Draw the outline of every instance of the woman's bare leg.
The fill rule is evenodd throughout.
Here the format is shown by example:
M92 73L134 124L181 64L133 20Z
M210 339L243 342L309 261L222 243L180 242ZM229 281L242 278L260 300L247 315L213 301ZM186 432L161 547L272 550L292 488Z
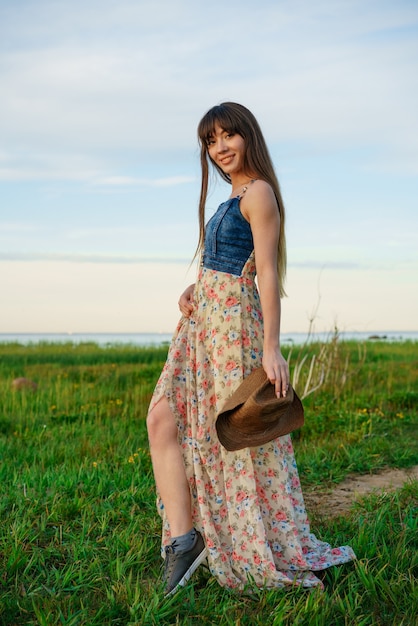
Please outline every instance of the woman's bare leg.
M192 526L191 503L191 497L180 448L178 442L177 426L172 412L166 399L164 396L150 412L147 418L147 424L154 475L158 491L164 506L172 537L176 537L184 534L191 530Z

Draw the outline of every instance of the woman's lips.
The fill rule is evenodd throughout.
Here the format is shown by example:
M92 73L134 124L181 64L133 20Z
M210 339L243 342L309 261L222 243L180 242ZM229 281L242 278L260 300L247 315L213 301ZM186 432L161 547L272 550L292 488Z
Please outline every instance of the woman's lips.
M230 163L232 160L234 155L228 155L228 156L221 159L219 159L219 160L222 165L226 165Z

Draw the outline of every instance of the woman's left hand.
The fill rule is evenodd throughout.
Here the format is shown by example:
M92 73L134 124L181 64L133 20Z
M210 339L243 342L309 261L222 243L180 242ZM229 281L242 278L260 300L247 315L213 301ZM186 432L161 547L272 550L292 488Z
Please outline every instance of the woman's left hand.
M194 292L195 284L191 284L182 294L179 299L178 306L179 304L179 309L183 316L190 317L193 311L193 296Z
M271 383L274 384L277 397L286 397L290 382L289 367L287 362L279 350L275 350L273 351L265 351L263 356L262 363L267 376Z

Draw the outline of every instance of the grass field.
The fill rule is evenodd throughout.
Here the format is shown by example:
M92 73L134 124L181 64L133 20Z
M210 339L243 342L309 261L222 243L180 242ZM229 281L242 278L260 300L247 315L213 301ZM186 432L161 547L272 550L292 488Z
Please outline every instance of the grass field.
M154 508L155 496L145 426L147 406L167 349L69 344L0 345L0 625L82 626L127 625L297 625L416 626L418 609L417 569L418 559L417 483L410 482L397 492L374 495L355 505L347 516L333 518L325 511L312 517L312 532L336 545L350 543L358 555L358 562L327 571L324 592L300 590L255 590L243 595L221 588L201 567L188 586L176 595L164 601L160 584L160 521ZM293 437L303 488L307 490L339 482L350 473L376 472L383 467L409 467L418 463L417 412L417 343L344 343L335 337L325 344L313 344L291 350L290 361L296 387L305 400L306 425ZM37 389L12 389L13 379L24 376L37 383Z

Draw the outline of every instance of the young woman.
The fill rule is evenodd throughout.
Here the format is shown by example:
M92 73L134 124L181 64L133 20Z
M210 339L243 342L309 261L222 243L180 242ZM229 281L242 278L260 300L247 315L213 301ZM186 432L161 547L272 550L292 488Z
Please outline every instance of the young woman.
M201 152L202 180L199 212L200 232L198 250L201 261L196 284L189 286L179 299L179 307L182 315L151 402L147 424L160 513L163 520L162 548L165 559L166 594L174 593L207 557L211 572L222 586L243 589L250 581L261 587L280 587L297 584L309 587L322 584L313 572L352 560L355 556L350 547L332 548L311 534L302 496L290 435L280 437L262 446L229 452L219 442L215 427L217 415L226 401L253 369L262 365L278 397L285 397L289 387L289 370L280 348L280 300L284 293L286 258L284 227L284 208L278 183L260 127L251 112L240 104L228 102L211 108L201 120L198 129ZM210 165L232 186L230 195L205 226L205 206Z

